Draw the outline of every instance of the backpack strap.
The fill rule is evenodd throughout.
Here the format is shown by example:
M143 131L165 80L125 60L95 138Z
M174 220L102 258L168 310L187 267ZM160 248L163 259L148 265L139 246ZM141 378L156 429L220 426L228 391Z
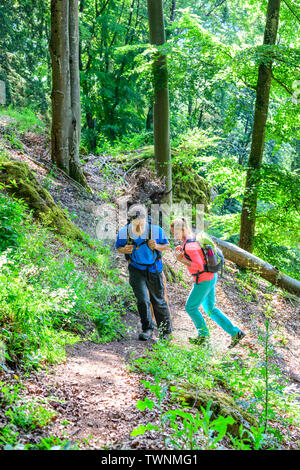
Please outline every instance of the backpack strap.
M186 253L185 248L187 243L198 241L194 238L192 239L187 239L184 244L183 247L184 254L185 258L189 260L190 261L192 261L189 255Z
M128 245L132 243L133 245L134 243L133 239L129 236L129 232L128 228L129 228L130 221L131 220L127 219L126 229L127 239L126 244ZM125 259L130 262L129 263L130 265L131 258L130 254L125 254Z
M154 251L156 255L155 261L155 265L157 268L156 264L156 261L162 259L162 254L160 250L153 250L153 258L154 256ZM148 238L147 243L151 238L151 219L149 215L148 222L148 228L149 226L148 234Z
M192 261L191 257L186 253L185 248L187 243L196 242L198 243L196 238L191 238L186 240L183 246L184 257L190 261ZM191 275L195 276L195 281L197 285L198 283L200 274L203 274L204 272L208 272L206 266L207 265L204 265L204 269L203 271L199 271L199 270ZM204 258L207 264L207 262L206 257L203 249L199 244L199 247L201 250L203 254Z
M136 243L133 239L129 234L129 227L130 221L127 221L126 229L127 233L127 244L128 244L132 243L135 247L139 247L144 244L148 242L151 238L151 223L149 220L148 223L148 236L149 237L144 240L138 245ZM157 266L156 264L157 260L161 259L161 253L159 250L153 250L153 254L154 262L148 264L140 263L136 261L133 262L141 266L147 266L147 269L155 265L155 266L157 270ZM125 254L125 258L129 261L129 265L132 260L132 256L129 254ZM154 251L155 251L156 257L154 255Z

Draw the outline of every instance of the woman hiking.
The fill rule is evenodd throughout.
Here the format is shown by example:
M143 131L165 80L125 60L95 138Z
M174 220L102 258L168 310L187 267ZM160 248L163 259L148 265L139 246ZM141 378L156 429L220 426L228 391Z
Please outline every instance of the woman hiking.
M182 246L175 247L176 257L178 261L186 265L189 271L194 277L194 285L189 295L185 308L192 320L198 332L198 337L189 339L191 343L200 345L206 342L209 337L209 331L204 319L198 307L202 306L206 314L231 336L231 343L229 348L233 348L246 334L232 323L219 309L215 307L215 287L218 277L217 273L207 272L205 270L206 261L201 248L198 243L185 218L180 218L174 220L170 225L171 232L175 238L183 242Z
M140 205L133 205L128 212L128 217L130 222L119 230L115 246L120 253L124 254L128 262L129 278L129 283L132 288L137 301L137 307L141 322L142 330L139 336L139 340L146 341L152 339L154 327L150 307L151 302L159 333L161 339L170 339L170 335L172 330L169 307L165 297L165 289L163 279L163 266L161 253L169 248L169 243L162 228L157 225L150 224L145 208Z

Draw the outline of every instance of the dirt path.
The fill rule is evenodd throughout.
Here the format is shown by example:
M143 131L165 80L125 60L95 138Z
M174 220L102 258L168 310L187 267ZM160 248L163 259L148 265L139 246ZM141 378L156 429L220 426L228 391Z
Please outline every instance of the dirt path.
M129 373L123 358L129 345L118 345L114 344L98 345L91 343L81 343L73 347L68 356L68 361L51 369L51 374L39 376L39 378L55 396L60 398L66 402L56 407L59 417L50 432L61 437L65 431L71 441L88 439L88 446L96 449L103 448L129 448L134 441L130 437L130 431L142 421L142 417L136 409L136 402L143 397L143 389L138 376ZM63 426L59 423L63 420L67 420L68 424Z
M137 425L158 422L158 414L154 411L142 412L136 409L136 401L144 399L147 393L141 381L150 379L142 374L130 372L128 365L132 356L138 357L144 354L147 348L151 348L153 341L147 343L136 340L140 321L135 314L128 313L125 318L128 330L127 339L106 344L96 344L89 342L83 342L69 348L67 361L37 375L34 380L30 379L31 393L53 398L50 402L57 412L57 418L49 430L52 434L62 438L66 435L73 442L79 441L81 446L96 449L102 448L115 449L163 449L163 441L153 432L147 433L146 436L131 437L130 433ZM231 298L233 293L226 283L232 277L226 273L224 278L217 285L218 306L229 315L234 323L243 328L248 335L236 349L229 353L227 348L230 342L228 335L212 321L206 317L211 333L211 342L214 355L218 357L225 355L230 359L246 359L249 348L253 351L259 351L257 344L257 321L250 317L253 307L258 317L257 306L245 304L242 300L240 306L235 296L234 303ZM188 337L195 336L195 329L184 309L185 300L189 289L168 284L168 288L174 333L173 343L189 348ZM290 392L299 392L299 360L297 346L299 339L294 335L289 335L289 345L281 348L277 346L278 364L291 378ZM290 316L290 321L297 321L296 311L286 306L285 314Z

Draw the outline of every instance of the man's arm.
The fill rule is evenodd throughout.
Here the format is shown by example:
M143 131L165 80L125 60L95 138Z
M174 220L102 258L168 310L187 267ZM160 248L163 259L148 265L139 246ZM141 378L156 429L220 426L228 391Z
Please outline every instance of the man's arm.
M157 237L153 238L148 241L148 247L152 250L157 250L161 252L168 250L168 249L170 245L168 239L167 239L164 231L161 227L156 227L156 231L158 229Z
M135 245L130 245L126 242L128 242L127 233L126 227L124 227L118 232L117 237L115 247L119 253L124 254L131 254L133 250L134 246Z
M148 247L152 250L164 251L168 249L170 245L169 243L161 244L155 242L157 241L153 240L149 240L148 243Z
M117 251L123 254L131 254L133 250L134 246L135 245L124 245L126 246L121 246L117 248Z

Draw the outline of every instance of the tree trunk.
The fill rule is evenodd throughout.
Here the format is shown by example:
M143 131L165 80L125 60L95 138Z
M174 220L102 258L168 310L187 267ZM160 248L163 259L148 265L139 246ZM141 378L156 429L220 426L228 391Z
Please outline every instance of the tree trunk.
M204 109L204 105L202 103L201 107L198 120L197 127L200 129L202 125L202 121Z
M174 22L175 18L176 2L176 0L172 0L171 6L170 9L170 21L173 22Z
M67 174L80 183L86 185L86 181L80 168L79 161L79 150L81 121L80 116L80 91L79 72L78 9L78 0L51 0L51 34L49 47L52 61L52 118L51 141L51 158L54 163Z
M192 128L192 97L193 96L189 95L188 100L188 127Z
M158 176L165 178L166 186L168 193L165 202L171 203L172 197L171 193L172 183L171 163L170 142L169 115L168 73L166 56L157 52L153 59L153 81L154 93L153 120L154 136L155 156L156 168ZM148 12L150 39L151 44L158 45L163 45L165 42L165 34L163 12L162 0L148 0Z
M52 92L51 96L52 102L52 120L51 143L51 157L53 162L66 173L69 174L69 143L71 107L70 86L69 55L69 30L68 26L69 12L69 7L68 0L51 0L51 25L50 52L52 60Z
M260 180L260 171L263 155L266 122L268 112L270 91L272 75L272 60L265 62L261 62L258 73L258 78L256 90L256 98L254 119L251 148L248 166L241 218L241 222L239 246L252 253L255 228L258 191ZM279 18L280 0L269 0L268 4L267 17L263 45L274 45L276 40Z
M146 119L146 130L151 130L152 126L153 118L153 103L151 103L149 107Z
M69 36L70 58L70 74L71 96L71 106L72 120L70 128L69 147L70 154L69 173L72 178L84 185L86 182L84 177L80 168L79 155L79 150L81 134L81 115L80 92L79 60L79 31L78 8L78 0L69 0Z
M169 27L167 27L165 32L166 38L167 41L170 38L171 34L171 26L175 19L176 1L177 0L172 0L170 7L170 15L169 19L170 23Z
M268 263L235 245L212 236L211 237L221 249L225 257L239 266L246 268L256 273L271 283L297 295L300 295L300 282L283 273L276 267Z

